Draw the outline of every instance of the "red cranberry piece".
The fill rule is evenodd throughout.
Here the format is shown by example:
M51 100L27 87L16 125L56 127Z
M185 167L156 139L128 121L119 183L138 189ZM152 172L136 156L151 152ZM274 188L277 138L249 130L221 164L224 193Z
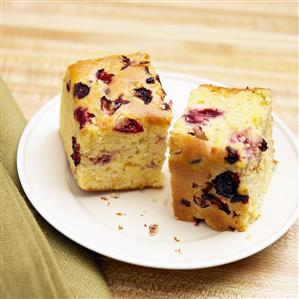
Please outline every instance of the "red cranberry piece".
M110 74L104 71L104 69L101 69L97 71L96 76L97 79L102 81L106 84L110 84L112 80L113 74Z
M92 118L96 116L95 115L91 113L88 112L87 108L79 107L74 111L74 118L78 121L80 125L80 129L81 129L87 124L85 123L90 123L92 122Z
M143 87L141 88L134 89L135 91L135 96L139 98L144 101L145 104L149 104L152 100L152 91L147 89Z
M262 140L259 145L259 147L261 150L262 151L266 151L268 149L268 145L266 141L264 140L266 139L262 139Z
M105 154L99 157L89 159L95 164L97 164L104 165L108 163L112 160L112 156L107 154Z
M75 166L79 165L81 160L80 153L80 144L77 143L77 141L76 137L72 136L72 147L73 153L71 155L72 160L73 158L74 164Z
M122 70L126 69L131 63L130 59L126 56L123 55L121 58L122 63L123 65L121 69Z
M89 94L90 89L87 85L80 82L74 85L74 97L78 97L76 98L81 99L85 97Z
M204 219L200 219L200 218L193 217L193 219L195 223L194 222L195 226L197 226L201 223L204 222Z
M197 183L193 182L192 184L192 188L198 188L199 186Z
M187 207L191 207L191 202L189 200L182 198L180 202L181 204Z
M146 81L147 84L154 84L155 82L155 81L154 77L149 77L151 78L147 78Z
M236 194L237 194L237 189L239 185L240 181L239 176L238 174L231 171L226 171L216 176L214 180L211 182L214 184L216 191L217 194L225 196L230 198Z
M247 204L249 200L249 196L247 195L246 195L237 194L233 196L230 201L233 203L238 202L242 202L243 204Z
M239 155L237 151L238 150L236 150L229 146L228 147L227 145L226 150L228 154L226 158L225 156L225 160L230 164L233 164L237 162L239 159Z
M223 211L227 214L229 215L231 212L227 204L223 202L218 198L214 195L209 193L203 193L201 198L206 201L208 201L212 203L210 204L216 205L219 209Z
M169 103L163 103L161 107L162 107L163 110L170 110L172 108L172 104L173 104L171 100L170 99Z
M101 99L101 108L103 112L109 115L113 114L114 113L114 109L112 103L112 101L108 100L104 95Z
M71 86L71 82L69 79L66 85L66 88L68 92L70 92Z
M217 109L208 108L206 109L201 109L203 110L195 109L191 110L186 114L184 115L185 119L186 122L191 123L197 123L204 124L211 119L223 115L223 112Z
M121 97L120 97L114 101L112 101L108 100L104 95L101 99L101 108L103 112L109 115L112 115L116 110L120 108L122 104L127 104L130 102L126 100L125 100Z
M143 132L144 130L142 124L135 120L130 118L126 118L117 124L116 125L113 129L115 131L126 133L136 133Z

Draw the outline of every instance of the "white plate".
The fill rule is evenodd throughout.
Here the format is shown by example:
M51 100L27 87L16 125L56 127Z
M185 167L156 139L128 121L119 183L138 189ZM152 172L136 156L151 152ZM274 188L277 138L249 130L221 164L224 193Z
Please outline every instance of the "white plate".
M231 232L218 232L211 229L204 224L197 226L191 223L174 220L171 209L169 184L162 190L148 190L120 192L120 198L111 198L108 193L110 205L104 200L100 199L101 193L87 193L80 190L74 182L67 163L58 131L58 120L60 97L56 96L39 111L26 127L19 144L17 159L18 172L23 187L31 203L46 220L59 231L76 242L96 252L115 259L134 264L151 267L171 269L189 269L210 267L229 263L249 256L265 248L282 236L291 226L297 218L297 197L296 193L297 175L297 150L294 136L281 121L275 116L274 135L276 146L276 158L279 162L263 205L261 218L250 226L249 230L243 233ZM174 112L176 116L181 114L190 90L201 83L214 83L209 80L176 74L165 73L160 76L166 91L174 103ZM159 231L154 237L148 234L148 225L159 223ZM118 212L126 213L126 216L117 216ZM164 168L168 178L167 162ZM180 242L175 242L174 237L180 238ZM117 229L120 224L124 229Z

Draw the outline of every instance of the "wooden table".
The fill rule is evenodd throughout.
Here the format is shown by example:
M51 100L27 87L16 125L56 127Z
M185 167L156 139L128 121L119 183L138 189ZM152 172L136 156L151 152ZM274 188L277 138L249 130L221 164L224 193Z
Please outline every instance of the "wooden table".
M60 92L62 76L66 66L76 60L116 53L128 53L138 51L145 51L151 54L154 63L158 69L196 75L235 86L253 86L268 87L273 90L274 110L295 133L297 128L298 96L298 5L295 1L271 2L227 2L223 1L203 2L136 2L92 1L88 2L52 1L2 1L2 52L1 75L7 83L25 116L29 120L39 108L54 95ZM298 258L296 250L298 223L286 235L273 245L261 252L249 258L229 265L205 270L183 271L166 271L149 269L125 264L105 258L101 259L103 271L116 298L230 298L241 297L276 298L295 297L298 291Z

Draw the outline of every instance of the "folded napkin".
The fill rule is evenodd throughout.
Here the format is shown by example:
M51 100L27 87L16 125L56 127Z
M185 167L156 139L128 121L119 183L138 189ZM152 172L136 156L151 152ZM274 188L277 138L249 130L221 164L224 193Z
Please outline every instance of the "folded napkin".
M26 123L24 118L3 82L1 80L1 109L0 116L1 122L0 133L1 163L0 168L1 188L0 213L1 229L1 298L104 298L111 298L110 291L100 271L100 259L96 254L76 244L61 234L48 224L34 209L26 197L19 181L16 166L16 152L19 139Z

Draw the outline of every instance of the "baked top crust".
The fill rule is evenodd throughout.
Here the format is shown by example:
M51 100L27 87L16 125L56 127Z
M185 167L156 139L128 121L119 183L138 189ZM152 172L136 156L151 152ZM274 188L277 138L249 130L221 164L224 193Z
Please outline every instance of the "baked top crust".
M66 72L64 82L64 87L67 93L74 103L74 111L80 109L78 113L86 115L89 122L95 124L102 130L114 128L121 119L131 118L143 122L169 125L172 116L171 109L171 104L164 101L166 94L162 87L159 77L150 63L150 58L148 54L142 53L136 53L125 56L123 55L113 55L102 58L79 61L69 66Z

